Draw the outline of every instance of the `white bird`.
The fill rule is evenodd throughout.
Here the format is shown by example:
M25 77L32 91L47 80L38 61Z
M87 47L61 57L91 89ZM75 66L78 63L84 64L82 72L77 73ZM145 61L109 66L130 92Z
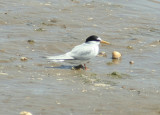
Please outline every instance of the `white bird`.
M86 69L86 65L84 64L84 67L82 65L84 62L86 62L92 58L98 55L99 51L99 44L102 43L109 44L111 43L102 40L101 38L94 35L91 35L93 36L89 36L86 40L85 43L82 44L74 47L71 51L66 53L62 55L56 56L46 56L46 58L50 60L55 62L62 61L66 61L70 63L71 64L75 64L80 65L82 66L79 66L84 68Z

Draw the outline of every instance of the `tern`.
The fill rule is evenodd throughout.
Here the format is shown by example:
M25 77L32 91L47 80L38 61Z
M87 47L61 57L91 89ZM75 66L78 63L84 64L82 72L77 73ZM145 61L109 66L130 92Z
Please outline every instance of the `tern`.
M93 36L89 36L86 40L85 43L83 43L74 47L71 51L66 53L62 55L54 56L48 56L44 57L54 62L64 61L68 62L73 65L77 64L79 66L74 66L76 67L81 66L79 67L83 67L83 69L86 69L87 68L85 64L85 62L86 62L92 58L98 55L99 51L99 44L102 43L106 44L110 44L110 43L103 40L99 37L95 35L91 35ZM84 66L81 65L84 64Z

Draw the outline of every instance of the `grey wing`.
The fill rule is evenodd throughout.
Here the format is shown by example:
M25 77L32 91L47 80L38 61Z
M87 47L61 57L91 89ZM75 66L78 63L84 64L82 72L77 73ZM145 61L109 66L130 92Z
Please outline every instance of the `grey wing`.
M94 53L94 48L84 44L77 46L73 48L71 52L69 52L71 56L75 58L75 59L82 60L86 60L91 59L91 58L96 56L95 51Z

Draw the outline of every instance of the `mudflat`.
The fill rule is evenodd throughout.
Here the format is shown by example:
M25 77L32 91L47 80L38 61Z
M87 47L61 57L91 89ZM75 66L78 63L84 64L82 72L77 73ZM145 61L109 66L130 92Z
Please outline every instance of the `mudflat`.
M111 0L86 0L82 1L78 0L52 0L48 1L40 0L29 1L23 0L4 0L0 2L0 89L0 115L18 115L22 111L27 111L35 115L108 115L160 115L160 63L159 59L160 55L160 2L157 0L117 0L119 1ZM89 35L96 35L111 43L111 45L100 45L100 52L105 52L107 56L98 56L91 60L87 64L88 70L71 70L71 66L66 63L57 63L51 62L41 57L51 55L59 55L71 50L76 45L83 43ZM112 59L112 51L119 51L122 55L121 59Z

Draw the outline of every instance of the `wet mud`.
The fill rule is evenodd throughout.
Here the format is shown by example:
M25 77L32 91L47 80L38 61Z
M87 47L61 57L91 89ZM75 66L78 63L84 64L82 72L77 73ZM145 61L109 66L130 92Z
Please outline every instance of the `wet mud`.
M139 1L121 0L118 1L102 0L97 1L93 0L86 0L82 1L78 0L52 0L48 1L40 0L29 1L21 0L4 0L0 2L0 89L0 114L7 115L17 115L26 111L34 115L67 115L117 115L160 115L160 109L160 63L159 59L160 55L160 2L157 0L143 0ZM89 35L96 35L111 43L111 45L101 45L100 50L101 54L93 59L86 63L88 69L73 70L71 65L64 63L57 63L51 62L41 57L51 55L59 55L71 50L76 45L83 43ZM112 59L112 51L117 51L121 53L121 59Z

